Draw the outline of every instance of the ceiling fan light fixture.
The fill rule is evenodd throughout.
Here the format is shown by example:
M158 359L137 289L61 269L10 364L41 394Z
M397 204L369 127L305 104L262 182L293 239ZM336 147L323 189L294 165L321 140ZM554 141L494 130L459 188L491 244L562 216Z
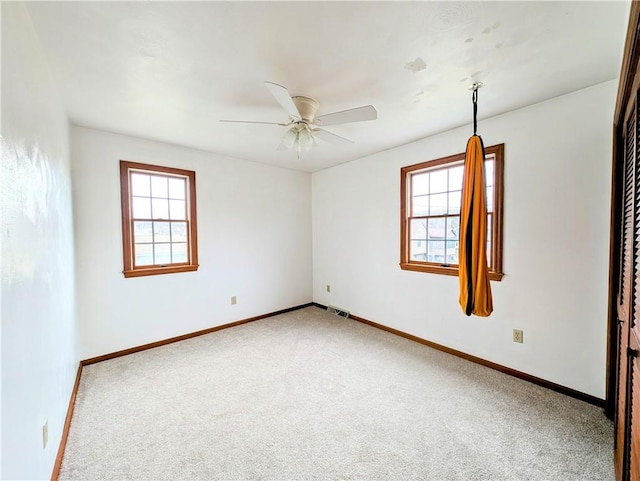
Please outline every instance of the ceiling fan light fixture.
M298 134L297 131L296 126L295 126L285 132L281 140L281 145L287 149L292 149L296 143Z
M304 124L299 127L297 138L297 143L300 150L308 151L316 145L315 139L312 133L307 125Z

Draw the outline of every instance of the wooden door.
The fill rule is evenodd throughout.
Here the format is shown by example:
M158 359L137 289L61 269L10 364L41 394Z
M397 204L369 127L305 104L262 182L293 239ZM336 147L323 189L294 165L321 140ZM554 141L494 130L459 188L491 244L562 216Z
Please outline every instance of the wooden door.
M624 149L617 149L618 153L622 150L622 194L620 199L619 252L619 261L617 285L617 321L618 325L617 362L618 368L617 372L618 384L616 396L618 400L616 408L615 419L616 426L615 453L616 472L621 473L626 470L625 451L627 428L626 418L628 394L628 375L629 357L627 353L629 342L629 327L631 320L632 281L634 277L634 223L635 173L634 155L635 145L634 127L625 130L623 141ZM618 480L625 479L619 475ZM630 129L632 134L628 136Z
M610 292L612 306L610 319L609 370L607 397L608 412L613 412L615 423L615 447L614 458L617 481L640 481L640 259L640 69L640 4L633 1L630 16L614 120L614 150L612 214L612 258Z

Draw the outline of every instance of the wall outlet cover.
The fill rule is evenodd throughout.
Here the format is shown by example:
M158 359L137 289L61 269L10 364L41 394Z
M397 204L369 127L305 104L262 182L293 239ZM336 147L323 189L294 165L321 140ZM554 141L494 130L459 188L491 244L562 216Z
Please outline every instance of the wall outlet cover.
M513 329L513 342L519 343L523 343L523 331L518 329Z

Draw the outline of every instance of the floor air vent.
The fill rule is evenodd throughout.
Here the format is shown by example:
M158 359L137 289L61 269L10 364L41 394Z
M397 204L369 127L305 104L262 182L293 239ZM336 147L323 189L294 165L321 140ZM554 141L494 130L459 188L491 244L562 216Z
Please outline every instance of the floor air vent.
M350 314L349 311L344 310L340 308L333 306L328 306L327 308L327 312L334 314L341 317L348 318L349 318Z

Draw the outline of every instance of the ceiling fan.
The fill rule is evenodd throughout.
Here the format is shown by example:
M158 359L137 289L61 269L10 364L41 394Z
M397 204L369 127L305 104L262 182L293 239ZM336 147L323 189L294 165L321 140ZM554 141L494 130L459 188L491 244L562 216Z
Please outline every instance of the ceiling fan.
M301 151L307 151L316 145L316 137L332 144L343 144L354 143L348 139L321 128L323 126L371 120L377 119L377 110L370 105L322 115L315 117L319 104L314 98L303 96L291 96L285 87L272 82L264 81L265 85L272 95L289 115L289 122L285 123L235 120L220 120L224 122L262 124L276 125L289 127L282 137L278 150L287 150L295 148L299 159Z

